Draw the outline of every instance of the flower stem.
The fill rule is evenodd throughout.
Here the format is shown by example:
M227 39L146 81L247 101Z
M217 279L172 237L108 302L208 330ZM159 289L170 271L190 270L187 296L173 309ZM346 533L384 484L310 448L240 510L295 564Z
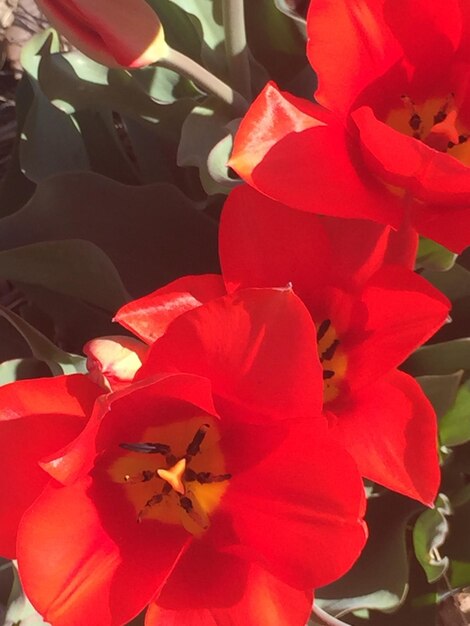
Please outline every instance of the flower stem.
M316 604L314 604L312 614L321 621L322 626L349 626L346 623L332 616L322 609Z
M185 55L171 48L168 48L166 55L157 62L158 65L174 71L182 75L192 81L199 87L208 94L212 94L231 107L236 114L242 116L248 108L248 104L243 96L203 67Z
M244 0L223 0L223 19L225 35L225 46L231 79L233 86L250 101L251 99L251 80L247 41L246 34L244 8Z

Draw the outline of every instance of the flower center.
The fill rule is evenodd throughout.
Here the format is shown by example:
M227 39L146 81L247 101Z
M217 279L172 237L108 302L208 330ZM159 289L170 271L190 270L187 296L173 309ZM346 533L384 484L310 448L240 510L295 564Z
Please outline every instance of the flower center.
M396 130L406 135L410 135L416 139L441 152L448 152L466 165L470 165L470 142L466 143L470 136L469 130L463 126L458 118L458 112L453 94L449 94L446 98L431 98L421 103L416 103L407 95L401 96L402 106L391 110L386 120L387 124Z
M326 403L334 399L339 395L342 381L345 375L347 367L347 358L336 332L329 319L324 319L317 327L317 342L319 355L323 370L323 379L324 383L323 392L324 402Z
M219 436L215 420L207 416L170 424L165 426L148 428L142 435L143 442L125 442L119 445L126 453L119 456L107 470L113 481L122 483L127 497L135 507L138 521L155 520L171 524L182 524L190 533L199 534L208 528L210 515L218 505L231 477L225 470L224 459L218 444ZM154 454L157 460L152 464L144 457ZM192 437L188 438L188 433L193 433Z

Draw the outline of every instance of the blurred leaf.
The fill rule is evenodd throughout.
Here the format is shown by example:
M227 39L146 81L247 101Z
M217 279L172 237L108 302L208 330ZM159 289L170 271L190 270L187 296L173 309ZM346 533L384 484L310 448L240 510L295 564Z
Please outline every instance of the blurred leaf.
M424 570L429 583L433 583L440 579L447 570L449 565L449 559L446 557L440 557L438 550L444 543L448 533L449 528L446 516L451 514L451 510L448 498L443 494L439 494L435 504L435 508L424 511L417 519L413 531L413 541L415 553L417 558Z
M285 89L295 76L302 72L305 67L309 65L305 52L305 43L306 37L305 22L302 18L292 21L293 13L289 14L284 5L281 9L281 3L276 3L271 0L259 0L255 2L245 3L245 11L248 45L254 57L267 71L268 79L274 80L281 88ZM264 85L255 79L254 90L255 95ZM313 91L309 93L309 98L313 96Z
M233 143L233 136L238 126L238 120L231 121L226 110L211 99L209 99L204 106L195 106L184 122L182 128L181 139L178 150L177 162L179 166L195 166L199 168L201 181L205 191L210 195L221 193L227 194L231 188L241 183L230 177L227 165Z
M466 298L470 296L470 272L460 265L456 263L447 272L426 270L421 274L447 296L453 302Z
M80 129L85 147L89 158L91 169L95 172L114 179L125 184L137 184L141 182L137 169L124 148L123 142L119 138L112 113L84 110L76 113L74 117Z
M347 574L334 583L315 592L316 600L322 608L332 615L342 614L365 608L383 611L391 611L397 609L403 601L407 592L409 571L405 534L408 521L413 514L422 508L419 504L389 492L380 497L369 499L366 517L370 534L366 547L357 562Z
M30 180L37 182L54 174L69 171L89 169L89 163L82 137L74 119L54 107L39 89L34 87L35 96L21 133L19 154L21 169Z
M274 0L275 5L279 10L293 19L305 24L306 20L305 16L308 5L308 0Z
M0 231L0 251L34 243L70 239L84 239L96 245L111 260L128 291L135 297L145 294L183 275L218 271L217 239L217 224L199 211L176 187L166 184L158 184L136 187L124 185L96 174L83 172L56 176L41 182L30 202L19 211L3 219ZM83 285L83 295L88 289L98 291L105 287L101 284L92 286ZM72 294L77 295L76 286Z
M35 358L20 358L1 362L0 365L0 385L3 385L20 380L31 378L45 377L50 376L51 372L45 363Z
M403 369L414 376L450 374L459 370L470 371L470 338L463 338L450 341L428 345L418 349L415 353L410 356L403 366Z
M470 501L467 501L465 504L455 509L453 515L448 519L450 530L444 546L443 551L450 560L450 582L453 587L470 586L470 543L469 539L470 517Z
M447 271L453 267L457 258L457 254L453 253L443 246L427 238L420 238L419 247L416 262L416 269L422 268L437 271Z
M169 69L157 66L149 66L132 72L131 73L134 81L155 101L162 104L171 104L183 98L191 98L204 95L194 84L177 73Z
M36 611L23 592L15 564L14 567L14 581L5 618L4 626L50 626Z
M467 380L460 388L457 393L453 406L445 413L440 421L439 427L440 439L443 445L452 446L462 444L470 440L470 380Z
M464 587L470 585L470 562L463 562L455 560L452 560L451 565L451 573L450 582L453 588Z
M200 25L190 14L171 0L147 0L148 4L154 9L163 25L165 34L165 39L169 45L173 48L197 61L200 61L201 53L201 38L202 34Z
M42 286L57 292L77 297L93 305L113 313L121 306L130 299L113 264L102 250L89 241L71 239L66 241L48 241L29 245L0 252L0 277L14 282L18 281Z
M454 404L460 382L463 374L462 370L452 374L444 375L421 376L416 378L417 381L430 401L434 408L438 417L441 418Z
M224 42L225 35L222 16L222 0L169 0L173 3L186 12L189 16L199 34L199 39L201 47L201 57L203 65L223 79L227 79L227 72ZM159 5L156 1L156 9L159 13Z
M85 359L77 355L70 354L61 350L48 339L24 320L13 312L0 306L0 316L8 320L11 325L17 330L29 346L35 358L46 363L49 367L53 375L69 374L84 371L84 367Z

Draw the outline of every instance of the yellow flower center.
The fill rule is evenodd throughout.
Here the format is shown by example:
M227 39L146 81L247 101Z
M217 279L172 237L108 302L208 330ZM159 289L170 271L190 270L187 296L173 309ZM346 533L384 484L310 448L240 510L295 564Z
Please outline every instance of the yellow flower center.
M327 319L317 325L317 339L318 351L323 370L323 382L324 380L323 394L324 402L326 403L335 399L339 395L342 381L344 378L347 368L347 357L342 347L336 331L332 325L331 320Z
M444 98L431 98L419 103L415 102L408 96L402 96L402 106L391 110L385 121L389 126L406 135L410 135L438 151L447 152L466 165L470 165L470 142L466 142L470 136L469 129L463 126L459 120L454 98L451 94Z
M210 522L209 517L219 504L231 477L225 470L224 458L219 445L219 434L215 420L207 415L162 426L148 428L142 435L142 442L124 442L119 446L126 451L112 462L107 471L113 481L121 483L125 494L136 510L138 522L153 520L171 524L181 524L192 534L200 534L208 528ZM156 461L149 463L149 456L153 457Z

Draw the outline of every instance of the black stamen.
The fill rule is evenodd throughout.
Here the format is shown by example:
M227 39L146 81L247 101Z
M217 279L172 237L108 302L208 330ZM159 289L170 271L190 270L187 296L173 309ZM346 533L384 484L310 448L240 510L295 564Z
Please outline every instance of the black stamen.
M322 321L317 331L317 341L320 341L324 336L328 330L331 324L331 320L327 319L323 320L325 321Z
M142 482L146 482L152 480L155 476L155 472L151 470L143 470L142 473Z
M137 522L140 523L142 522L142 518L147 510L153 506L160 503L163 499L163 495L161 494L156 494L151 498L147 501L144 507L139 513L137 518Z
M323 370L323 379L326 380L331 378L335 376L335 372L332 370Z
M413 113L409 120L409 125L414 131L418 131L422 123L422 122L421 118L418 113Z
M180 504L185 511L189 513L193 508L193 504L190 498L186 496L184 496L180 498Z
M121 448L136 452L151 454L161 454L165 455L170 453L171 449L167 444L163 444L150 442L144 442L142 443L120 443L119 445Z
M459 135L458 141L459 139L459 144L465 143L468 139L468 136L463 135Z
M190 458L200 452L200 447L203 441L210 426L209 424L205 424L199 428L195 435L193 439L188 446L186 450L186 458L189 463Z
M339 344L339 340L335 339L331 345L323 352L320 358L321 363L325 360L331 360L333 357Z
M442 122L446 119L447 115L446 111L441 109L433 118L434 124L437 124Z

